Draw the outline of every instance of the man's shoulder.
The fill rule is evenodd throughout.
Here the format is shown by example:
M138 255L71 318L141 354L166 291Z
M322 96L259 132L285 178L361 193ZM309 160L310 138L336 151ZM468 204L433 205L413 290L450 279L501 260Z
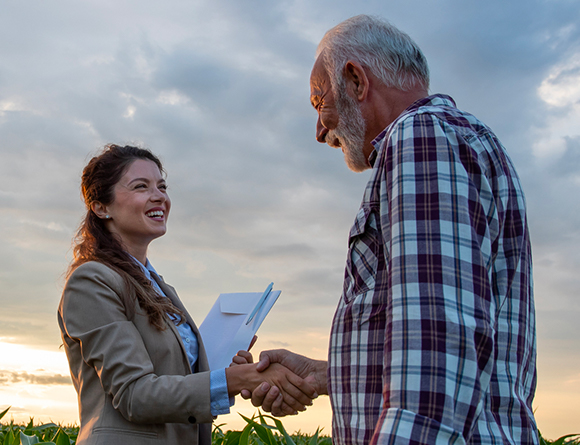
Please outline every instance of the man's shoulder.
M401 114L398 119L394 121L391 127L394 130L399 127L437 125L435 126L451 127L460 133L465 132L472 132L491 131L487 126L472 114L457 108L454 100L449 96L441 94L435 94L419 100L414 103Z
M457 108L454 100L449 96L441 94L436 94L421 99L415 102L404 111L399 117L400 120L412 119L418 116L429 116L440 117L452 115L456 115L457 116L465 114L465 113Z

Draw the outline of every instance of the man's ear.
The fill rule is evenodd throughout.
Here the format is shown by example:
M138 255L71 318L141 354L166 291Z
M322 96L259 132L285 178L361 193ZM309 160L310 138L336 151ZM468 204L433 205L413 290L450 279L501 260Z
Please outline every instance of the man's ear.
M346 83L347 92L352 96L359 101L363 101L367 97L369 89L369 79L364 68L363 68L361 64L355 61L350 60L345 64L344 71L344 75Z
M101 219L109 219L110 217L107 210L106 206L105 206L99 202L94 201L96 202L91 203L91 210Z

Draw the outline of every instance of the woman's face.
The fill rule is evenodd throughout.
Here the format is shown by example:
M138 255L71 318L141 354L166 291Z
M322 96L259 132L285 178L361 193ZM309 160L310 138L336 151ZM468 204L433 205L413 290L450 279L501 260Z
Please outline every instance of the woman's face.
M125 173L114 187L114 201L106 207L106 213L111 217L106 220L107 227L111 233L118 235L130 253L135 256L145 248L145 252L148 245L151 241L165 234L167 221L171 204L167 191L166 183L159 169L155 163L149 160L136 159L129 167Z

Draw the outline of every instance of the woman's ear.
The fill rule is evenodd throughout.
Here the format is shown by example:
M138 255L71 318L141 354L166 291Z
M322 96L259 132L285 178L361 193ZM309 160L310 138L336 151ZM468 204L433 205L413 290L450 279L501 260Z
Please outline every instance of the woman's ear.
M98 218L103 219L111 219L110 215L108 213L106 206L105 206L99 202L94 201L91 205L91 210L95 213Z

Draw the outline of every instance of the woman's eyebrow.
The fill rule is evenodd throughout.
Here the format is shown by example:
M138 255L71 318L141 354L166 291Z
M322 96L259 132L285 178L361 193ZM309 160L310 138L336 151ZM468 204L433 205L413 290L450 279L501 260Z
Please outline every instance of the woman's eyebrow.
M140 181L145 182L149 182L151 181L147 178L136 178L132 179L132 180L128 182L128 184L132 184L134 182Z

